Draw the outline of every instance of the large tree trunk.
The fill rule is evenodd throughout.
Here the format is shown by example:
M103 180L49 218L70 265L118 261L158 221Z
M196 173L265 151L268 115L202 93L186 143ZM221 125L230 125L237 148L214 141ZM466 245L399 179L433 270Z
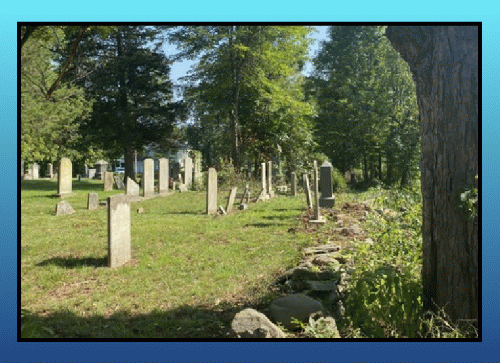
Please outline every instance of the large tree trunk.
M423 270L424 308L433 310L444 307L453 321L464 319L478 319L479 294L478 289L478 219L469 219L459 205L460 192L471 187L478 172L478 26L389 26L386 34L393 46L409 64L415 81L420 115L422 151L421 158L421 184L423 196Z

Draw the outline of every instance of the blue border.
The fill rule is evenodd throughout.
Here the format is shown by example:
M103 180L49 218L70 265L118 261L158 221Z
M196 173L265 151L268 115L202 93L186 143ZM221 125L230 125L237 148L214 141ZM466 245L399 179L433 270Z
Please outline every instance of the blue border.
M49 2L29 1L3 4L0 10L0 65L0 113L3 127L0 136L0 169L4 203L0 210L3 236L0 248L0 362L27 361L100 361L132 362L137 361L205 362L232 361L258 362L265 361L302 362L335 361L412 361L454 362L459 361L497 361L500 323L499 294L499 244L495 242L500 230L496 215L500 205L498 183L500 175L498 143L500 139L500 127L498 123L500 55L500 16L497 8L490 4L481 6L481 2L457 1L448 3L433 1L408 2L392 1L383 3L363 0L354 3L327 1L292 2L250 1L243 2L229 1L210 2L206 1L172 2L161 1L133 3L102 1L69 2L57 0ZM17 21L176 21L181 22L204 21L295 21L326 22L349 21L481 21L483 25L483 109L482 118L483 172L481 176L484 196L482 204L482 227L483 307L482 342L399 342L395 343L365 342L201 342L197 343L179 342L95 342L77 343L17 342L17 278L16 274L17 244L17 177L18 173L17 152Z

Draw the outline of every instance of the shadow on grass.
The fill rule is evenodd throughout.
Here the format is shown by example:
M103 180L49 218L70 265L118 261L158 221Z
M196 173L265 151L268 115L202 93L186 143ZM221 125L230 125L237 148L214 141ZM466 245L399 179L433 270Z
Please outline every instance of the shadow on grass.
M249 224L246 224L245 227L253 227L262 228L269 227L284 226L288 226L288 224L282 223L253 223Z
M94 315L87 317L83 317L66 309L49 313L42 316L37 315L25 310L21 312L21 331L17 337L23 339L87 339L91 340L98 339L172 339L193 340L233 338L230 334L230 327L235 314L249 307L262 312L274 297L268 293L263 301L268 303L252 304L248 302L223 303L214 306L202 305L186 305L170 310L155 309L149 313L141 314L133 314L123 310L111 312L107 315Z
M21 189L27 191L39 191L54 192L54 195L36 195L42 197L56 197L57 189L57 179L39 179L37 180L21 180ZM72 187L73 191L83 191L94 192L103 191L103 184L99 183L91 182L87 180L83 179L79 182L77 179L73 179L72 183Z
M85 267L106 267L108 263L108 256L100 258L90 257L83 258L63 257L55 257L42 261L35 266L47 266L52 265L60 267L69 269Z

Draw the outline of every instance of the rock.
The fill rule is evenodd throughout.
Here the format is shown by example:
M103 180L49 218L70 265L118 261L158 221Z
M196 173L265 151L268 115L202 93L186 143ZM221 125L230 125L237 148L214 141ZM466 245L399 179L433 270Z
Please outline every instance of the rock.
M370 238L368 238L364 240L364 242L369 244L372 245L374 244L374 241Z
M187 192L188 190L188 188L186 184L180 184L178 189L179 189L180 192Z
M333 317L330 316L326 317L321 317L314 322L314 326L315 336L319 337L332 338L340 338L340 334L337 328L336 323Z
M69 214L73 214L74 212L74 210L69 203L70 202L65 201L61 201L56 205L55 214L56 216Z
M142 208L138 208L137 211L138 215L139 214L144 212L144 208L140 207Z
M384 208L382 212L385 216L393 218L398 216L398 213L395 211L391 209L386 208L385 210Z
M263 314L251 308L248 308L236 314L231 324L231 331L233 335L239 338L285 338L284 333Z
M341 229L340 234L346 236L353 236L361 234L362 232L361 227L360 229L359 225L355 224L350 227L344 228Z
M337 279L338 277L334 271L317 269L312 269L305 267L299 267L294 268L291 277L294 280L314 280L321 281Z
M239 210L246 210L248 207L248 205L243 203L239 205Z
M283 325L286 329L292 329L297 328L296 324L292 322L293 318L305 323L309 322L309 317L314 314L320 313L321 315L326 316L326 311L321 303L302 293L298 293L279 298L273 301L269 307L272 318L278 323Z
M340 250L340 245L330 244L326 244L328 245L322 245L305 249L304 252L307 255L320 254L325 253L336 252Z
M334 291L336 290L336 284L337 280L320 281L308 280L306 283L309 289L313 291L321 292Z
M338 265L340 262L335 256L334 254L321 254L316 256L315 256L311 262L315 265L323 266L328 265Z

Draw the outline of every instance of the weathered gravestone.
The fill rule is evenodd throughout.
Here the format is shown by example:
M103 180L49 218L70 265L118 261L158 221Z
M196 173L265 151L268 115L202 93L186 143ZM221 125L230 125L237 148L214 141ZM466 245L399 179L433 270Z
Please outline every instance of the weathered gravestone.
M112 172L105 172L104 175L104 191L109 191L113 190L113 185L114 181L113 174Z
M97 209L99 204L98 199L98 194L96 193L88 193L88 197L87 208L88 210L92 210Z
M187 189L191 188L192 183L193 171L193 162L192 160L189 156L185 158L184 165L184 177L183 179Z
M296 174L297 173L293 172L291 174L291 194L292 196L296 196L297 186L296 178Z
M196 186L200 184L202 180L201 163L201 156L202 156L201 152L197 151L195 153L194 151L193 170L194 168L193 175L193 182Z
M52 163L48 163L47 165L46 174L45 172L45 177L48 178L52 179L53 177L53 167Z
M240 202L240 204L244 203L246 197L246 201L248 205L250 195L249 186L247 183L243 194L242 195Z
M267 193L269 197L270 198L274 197L274 192L272 186L272 161L268 161L268 175L267 173L268 181L267 186L268 188Z
M232 211L234 202L236 197L237 187L232 187L234 188L231 188L226 208L226 212L228 213Z
M333 167L327 160L320 166L320 183L321 197L319 200L319 206L323 208L333 208L335 204L335 198L333 195L332 172Z
M320 224L325 223L325 219L321 216L320 212L319 199L319 183L317 161L315 160L313 165L314 181L315 206L315 214L311 220L308 222Z
M217 214L217 172L215 168L208 168L208 174L207 197L207 214Z
M127 200L127 196L119 194L121 195L115 195L108 198L108 267L118 267L128 262L131 258L131 250L130 205Z
M37 163L33 163L31 166L31 171L32 179L34 180L39 179L39 165Z
M95 166L96 172L94 176L95 180L96 179L104 180L105 173L107 172L108 162L104 161L105 160L101 160L97 162L96 161Z
M159 166L158 179L158 188L159 194L163 194L168 193L169 189L169 160L165 158L160 158L158 161Z
M139 196L139 185L133 180L129 177L127 177L126 188L126 195L129 196Z
M144 160L144 168L142 181L143 183L143 196L146 197L150 197L154 196L154 160L150 158L148 158Z
M69 203L70 202L65 201L61 201L56 205L55 214L57 216L69 214L73 214L75 212Z
M117 175L114 176L116 187L121 190L125 189L125 186L122 177L123 176Z
M266 179L266 163L262 163L261 166L261 184L262 188L258 197L257 196L257 201L260 200L265 200L269 198L269 196L267 192Z
M72 163L70 159L64 157L59 160L58 177L58 191L57 196L64 196L72 193Z
M313 206L312 205L311 193L310 189L309 180L307 174L303 174L303 185L306 198L306 201L308 209L312 209Z

